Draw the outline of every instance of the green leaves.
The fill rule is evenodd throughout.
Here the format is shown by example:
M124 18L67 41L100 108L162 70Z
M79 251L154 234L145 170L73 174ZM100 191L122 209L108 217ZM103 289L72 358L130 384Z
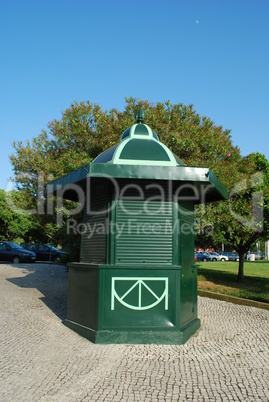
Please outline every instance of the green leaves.
M212 169L216 175L226 183L229 176L232 172L231 164L237 161L240 157L238 149L232 145L229 131L215 125L211 119L205 116L201 116L195 112L192 105L172 104L169 100L163 103L151 104L148 100L142 101L131 97L126 99L125 111L114 109L105 112L100 106L90 102L75 102L63 112L60 120L55 119L48 123L48 131L44 130L36 137L25 144L21 142L14 143L15 153L10 157L17 179L17 186L29 189L34 196L37 189L35 183L39 171L44 172L45 182L49 173L56 178L90 162L103 151L119 142L121 134L136 121L139 105L141 105L145 123L149 125L158 135L161 141L165 144L189 166L206 166ZM26 176L31 173L32 179Z
M14 154L10 156L16 178L17 187L23 189L29 197L28 203L32 208L37 198L39 172L42 172L42 183L43 187L52 177L57 178L90 162L103 151L118 143L123 132L135 122L141 105L145 121L157 134L161 142L168 146L187 166L209 167L231 192L236 184L246 181L246 188L242 191L236 192L228 202L209 205L197 213L203 221L203 225L210 228L214 225L214 233L208 232L206 240L215 244L223 242L238 250L246 249L251 240L268 235L269 175L269 165L264 155L258 154L252 154L245 158L241 157L238 147L233 145L231 139L231 131L215 125L213 121L207 116L201 116L194 110L193 105L174 104L170 101L151 103L147 100L142 101L132 97L128 97L123 112L114 108L109 111L103 110L100 106L89 101L83 102L74 102L63 112L60 120L55 119L48 123L47 129L25 144L21 142L14 143ZM263 208L263 232L257 230L259 223L254 226L243 224L244 219L251 223L253 212L253 195L262 192L263 198L260 203L256 202L256 208ZM258 172L263 172L263 181L252 186L253 175ZM37 217L42 228L49 222L54 222L53 217ZM51 232L55 230L47 226ZM43 228L42 236L46 235Z
M208 205L204 211L203 219L213 224L215 229L214 240L218 240L219 244L223 243L228 247L237 251L240 256L239 273L238 277L241 282L243 279L243 257L253 243L259 240L268 239L269 235L269 192L268 188L269 178L269 164L264 155L256 153L240 159L237 163L232 164L232 171L228 178L229 180L228 184L230 191L230 199L225 202L221 202L216 205Z
M4 190L0 190L0 235L2 239L10 240L19 242L25 239L30 235L32 231L35 231L39 229L39 224L35 217L35 216L23 213L24 210L28 210L30 205L29 200L29 196L25 192L19 191L14 191L7 193L4 192Z

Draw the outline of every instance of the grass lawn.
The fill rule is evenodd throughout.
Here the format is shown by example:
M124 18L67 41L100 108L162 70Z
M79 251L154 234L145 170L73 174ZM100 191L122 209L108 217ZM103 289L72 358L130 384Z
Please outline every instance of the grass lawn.
M238 262L196 262L198 278L198 289L205 290L228 295L260 301L269 303L269 261L245 262L244 265L244 274L245 280L243 284L237 283Z

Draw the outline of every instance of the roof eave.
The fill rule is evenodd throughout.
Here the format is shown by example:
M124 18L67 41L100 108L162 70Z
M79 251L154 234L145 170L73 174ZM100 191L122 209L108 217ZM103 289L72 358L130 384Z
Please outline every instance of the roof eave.
M82 186L87 178L120 179L140 179L163 180L170 180L180 182L184 182L193 184L200 194L205 194L205 199L200 198L196 203L208 202L226 199L228 198L228 191L216 176L207 168L192 167L178 166L174 167L168 166L122 165L118 164L96 163L84 166L66 175L47 184L46 192L60 195L65 198L72 199L72 195L66 196L72 193L72 187L75 191L75 185Z

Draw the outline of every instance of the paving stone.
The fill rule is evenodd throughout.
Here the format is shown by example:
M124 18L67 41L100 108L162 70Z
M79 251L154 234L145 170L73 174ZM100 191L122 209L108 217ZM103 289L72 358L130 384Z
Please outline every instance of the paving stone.
M122 401L127 402L194 401L260 401L264 402L269 400L269 311L252 307L236 305L222 301L199 297L198 306L202 328L185 345L101 345L93 344L64 326L62 322L66 314L67 292L67 271L62 265L37 264L0 264L0 402L20 401L63 402Z

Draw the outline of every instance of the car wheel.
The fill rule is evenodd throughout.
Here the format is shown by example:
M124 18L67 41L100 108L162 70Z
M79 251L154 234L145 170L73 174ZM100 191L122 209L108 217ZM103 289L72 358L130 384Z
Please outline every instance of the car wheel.
M221 261L227 261L223 258L221 258Z
M54 262L58 263L59 261L60 263L60 257L55 257Z
M17 256L16 255L13 259L13 263L17 264L20 263L20 258Z
M205 258L203 258L202 261L205 262L208 260Z
M216 258L212 258L212 261L217 261L217 259Z

